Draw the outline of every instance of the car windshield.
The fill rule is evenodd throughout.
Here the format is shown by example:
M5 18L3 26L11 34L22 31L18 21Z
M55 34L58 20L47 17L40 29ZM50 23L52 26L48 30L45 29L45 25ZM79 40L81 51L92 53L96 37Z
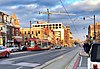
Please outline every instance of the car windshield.
M31 41L28 43L30 47L34 47L35 46L35 42L33 41Z
M2 49L6 49L5 48L4 46L0 46L0 50Z
M14 47L12 46L7 46L10 47Z

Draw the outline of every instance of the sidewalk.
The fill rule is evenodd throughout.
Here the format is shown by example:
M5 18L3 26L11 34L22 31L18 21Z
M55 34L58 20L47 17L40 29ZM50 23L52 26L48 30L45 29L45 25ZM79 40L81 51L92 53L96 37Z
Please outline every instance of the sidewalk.
M83 47L80 51L80 59L79 63L77 67L77 69L87 69L87 60L89 56L84 50Z
M80 48L76 48L76 49L65 54L52 60L48 62L47 62L41 66L34 68L35 69L73 69L73 67L76 61L79 56Z

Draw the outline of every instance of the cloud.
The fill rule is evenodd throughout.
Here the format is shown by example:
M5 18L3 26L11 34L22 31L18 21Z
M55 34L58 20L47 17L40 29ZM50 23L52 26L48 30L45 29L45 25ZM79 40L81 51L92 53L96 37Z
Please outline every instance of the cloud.
M83 12L83 14L95 12L93 13L97 12L96 13L98 12L99 13L98 11L100 11L99 5L100 7L100 1L98 0L82 0L84 1L75 2L71 4L68 6L67 7L70 12L74 12L78 14L82 14Z
M31 4L35 3L36 0L23 0L25 1L17 0L5 0L7 1L3 0L0 0L0 6L6 6L4 7L8 6L12 6L19 5L24 5Z
M27 27L28 26L29 27L29 21L32 20L33 23L34 23L34 21L36 21L36 20L43 20L43 21L47 21L48 15L47 14L39 14L39 11L41 11L41 12L47 12L47 8L50 9L50 12L63 12L63 13L66 13L65 9L63 7L61 3L60 0L24 0L23 2L22 0L7 0L5 1L5 0L0 0L0 11L2 11L8 14L11 15L11 14L16 13L17 15L19 20L20 20L20 23L22 27ZM85 31L83 29L81 29L82 28L82 26L88 27L89 24L93 24L93 19L91 20L92 19L86 18L86 20L85 21L82 19L84 16L89 16L89 17L93 18L94 13L96 15L96 22L100 21L100 8L99 7L100 6L100 0L62 0L63 3L67 11L68 12L73 14L77 14L75 16L71 16L70 17L65 15L58 15L56 14L54 15L54 14L50 15L50 22L56 22L57 23L57 22L62 22L66 26L66 25L70 25L71 26L71 29L73 31L73 33L75 33L75 36L77 33L75 33L75 29L74 26L76 27L77 31L79 31L79 33L82 33L80 31L82 31L85 32L85 33L82 34L86 34L86 32L85 31L88 29L85 29ZM35 19L35 20L34 20Z
M37 0L36 3L40 6L53 7L59 4L59 0L38 0L40 1Z

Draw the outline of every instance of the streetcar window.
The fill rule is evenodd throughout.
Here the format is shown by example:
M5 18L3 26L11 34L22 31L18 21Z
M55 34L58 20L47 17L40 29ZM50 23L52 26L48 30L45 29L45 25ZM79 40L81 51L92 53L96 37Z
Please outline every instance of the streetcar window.
M34 41L30 41L29 44L30 47L34 47L35 46L35 42Z

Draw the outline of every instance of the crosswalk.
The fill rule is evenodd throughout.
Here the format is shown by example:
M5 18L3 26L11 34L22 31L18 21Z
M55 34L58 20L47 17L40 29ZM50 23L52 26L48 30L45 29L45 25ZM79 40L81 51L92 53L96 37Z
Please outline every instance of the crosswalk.
M5 65L13 65L23 67L23 66L26 67L33 67L33 68L42 64L36 63L32 62L34 63L26 62L21 62L15 63L15 61L5 60L1 61L0 62L1 66L2 64Z
M40 65L42 64L35 63L23 62L18 62L20 63L12 64L13 65L22 66L31 67L35 67Z

